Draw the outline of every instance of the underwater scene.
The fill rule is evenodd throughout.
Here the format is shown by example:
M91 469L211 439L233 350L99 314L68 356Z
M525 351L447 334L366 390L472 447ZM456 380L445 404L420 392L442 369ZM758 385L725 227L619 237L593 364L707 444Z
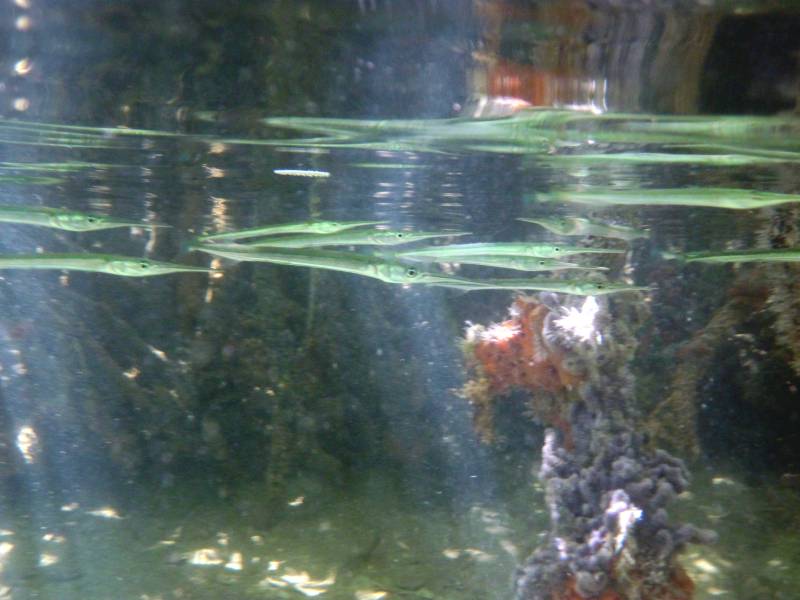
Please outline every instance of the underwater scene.
M792 600L800 598L800 3L775 0L270 0L221 3L204 0L7 0L0 10L2 71L0 75L0 600L345 600Z

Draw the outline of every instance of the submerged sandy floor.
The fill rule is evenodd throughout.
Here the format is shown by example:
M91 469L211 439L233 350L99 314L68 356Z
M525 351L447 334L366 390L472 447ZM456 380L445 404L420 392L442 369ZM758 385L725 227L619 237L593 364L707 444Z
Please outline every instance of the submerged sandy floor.
M457 509L412 499L399 492L397 483L375 473L341 492L322 491L318 486L301 484L274 526L264 529L252 525L259 510L259 489L254 486L221 499L188 488L163 490L125 509L100 499L90 506L71 502L60 507L61 522L27 531L4 518L0 524L0 598L26 599L139 600L250 598L300 599L309 597L362 600L432 598L468 600L512 599L511 576L518 557L525 557L549 528L541 494L536 485L521 486L518 494L502 505L474 504ZM696 599L724 598L742 600L798 598L800 572L795 566L799 556L800 491L782 488L752 488L725 474L697 473L691 492L675 503L672 512L676 517L714 528L721 538L715 547L689 547L682 560L697 584Z

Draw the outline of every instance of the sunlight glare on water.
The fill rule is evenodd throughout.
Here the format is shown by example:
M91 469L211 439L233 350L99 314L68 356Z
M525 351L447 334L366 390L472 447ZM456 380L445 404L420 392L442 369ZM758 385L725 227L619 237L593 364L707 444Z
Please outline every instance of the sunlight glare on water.
M60 599L383 598L558 600L657 600L797 597L800 347L798 332L800 14L791 2L523 2L248 2L214 6L197 2L64 4L14 0L0 14L6 38L0 101L0 598Z

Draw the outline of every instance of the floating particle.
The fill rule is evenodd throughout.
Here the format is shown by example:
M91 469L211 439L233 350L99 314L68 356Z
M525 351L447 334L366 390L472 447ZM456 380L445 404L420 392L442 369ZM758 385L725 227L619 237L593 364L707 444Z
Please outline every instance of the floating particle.
M326 178L330 177L330 173L326 171L318 170L294 169L274 169L273 171L276 175L301 177L320 178Z

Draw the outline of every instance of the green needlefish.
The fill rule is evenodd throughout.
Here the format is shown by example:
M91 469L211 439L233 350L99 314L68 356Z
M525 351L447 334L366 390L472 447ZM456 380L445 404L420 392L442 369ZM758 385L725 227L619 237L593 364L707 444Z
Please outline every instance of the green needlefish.
M126 227L139 227L148 228L169 226L123 220L108 216L46 207L0 206L0 222L44 226L63 230L83 232Z
M562 216L558 217L518 218L519 221L537 224L554 233L566 236L592 236L622 239L628 241L636 239L649 237L649 231L641 230L627 226L605 223L579 217Z
M194 246L192 249L234 260L249 262L261 262L332 270L365 276L394 284L411 284L454 283L467 281L454 277L422 271L414 266L410 266L383 257L345 252L320 250L301 250L290 248L265 248L257 249L247 246L235 244L222 245Z
M356 168L369 169L399 169L406 170L423 168L427 165L416 163L353 163L349 166Z
M120 276L133 277L152 276L183 272L197 272L210 273L210 269L163 262L140 258L124 256L99 254L54 254L12 255L0 255L0 269L37 269L70 270L104 273Z
M287 223L264 226L229 232L199 236L196 241L202 242L231 241L254 237L282 234L300 233L319 234L327 234L336 233L350 229L359 227L385 224L387 221L304 221L306 222Z
M470 235L466 232L448 232L440 233L394 230L356 230L329 234L293 236L289 237L269 237L246 243L249 247L303 248L337 245L399 245L433 238Z
M792 203L800 202L800 194L784 194L745 189L713 188L679 188L674 189L646 189L628 190L598 189L575 191L558 190L547 193L537 193L536 200L547 202L570 202L596 206L617 205L660 206L687 206L721 208L737 210L749 210Z
M591 166L596 164L603 166L613 163L627 163L636 165L653 164L661 165L666 164L681 164L715 166L738 166L786 162L793 159L786 157L782 158L765 156L756 156L744 154L714 154L680 153L638 152L615 152L609 153L574 154L549 155L541 158L544 162ZM795 154L794 161L798 158Z
M548 271L572 269L593 270L606 271L607 267L591 266L586 266L575 263L565 262L550 258L546 258L527 256L499 255L477 255L460 257L458 260L434 259L434 262L457 262L463 264L494 267L524 271Z
M493 279L471 280L464 282L449 282L433 284L467 291L490 290L523 290L546 291L583 296L591 296L634 291L649 291L653 288L646 286L637 286L621 283L575 280L541 279L534 278L530 279Z
M664 258L673 258L689 262L726 263L765 262L800 262L800 248L787 248L783 249L765 249L737 250L714 252L690 252L681 254L661 253Z
M416 259L441 258L456 262L466 257L475 256L527 256L545 258L556 258L575 254L592 253L620 254L626 251L622 249L596 248L540 243L481 243L445 245L401 252L396 255L403 258Z

